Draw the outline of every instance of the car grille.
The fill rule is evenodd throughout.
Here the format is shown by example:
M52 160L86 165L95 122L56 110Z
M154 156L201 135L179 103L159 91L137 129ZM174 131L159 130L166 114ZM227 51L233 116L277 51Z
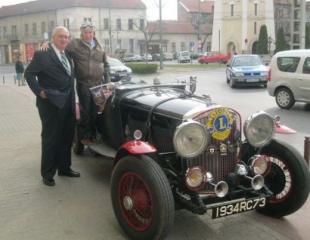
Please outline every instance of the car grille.
M252 72L248 73L244 73L244 76L260 76L261 75L260 72L255 72L251 73Z
M194 158L186 159L188 167L192 167L199 166L205 171L212 173L215 182L217 182L225 179L228 174L233 171L236 165L239 144L241 139L241 119L239 114L231 109L228 110L233 118L233 123L231 127L231 131L229 135L226 139L222 140L218 140L212 137L210 143L202 154ZM201 122L205 127L212 111L208 111L199 117L194 120ZM224 150L226 146L226 152Z

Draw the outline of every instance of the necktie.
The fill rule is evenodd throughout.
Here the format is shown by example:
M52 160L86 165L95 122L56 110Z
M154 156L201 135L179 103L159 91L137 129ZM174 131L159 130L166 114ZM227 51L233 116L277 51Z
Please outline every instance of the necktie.
M61 61L65 69L69 76L70 74L71 76L71 69L68 61L65 55L65 53L60 53L61 57Z

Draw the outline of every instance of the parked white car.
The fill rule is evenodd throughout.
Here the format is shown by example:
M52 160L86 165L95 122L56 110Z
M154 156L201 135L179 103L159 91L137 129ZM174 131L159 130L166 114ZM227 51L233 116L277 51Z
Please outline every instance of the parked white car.
M277 104L280 108L288 109L292 107L296 102L303 102L310 103L310 50L291 50L279 52L273 56L270 64L269 77L268 81L267 86L268 93L272 96L274 96Z
M190 60L190 53L187 51L182 51L180 52L179 52L177 57L178 63L183 63L183 62L187 63L185 62L190 62L191 58Z

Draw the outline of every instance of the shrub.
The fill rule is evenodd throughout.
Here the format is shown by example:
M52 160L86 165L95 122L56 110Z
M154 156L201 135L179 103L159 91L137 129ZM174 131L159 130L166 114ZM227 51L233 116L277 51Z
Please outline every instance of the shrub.
M140 74L147 74L156 73L158 68L158 66L157 64L153 64L137 63L127 63L129 64L125 64L132 69L133 73Z
M260 29L259 36L258 44L257 49L257 53L260 54L268 54L268 40L267 29L266 25L262 25Z
M287 50L289 49L289 45L286 43L285 38L284 31L282 27L278 29L276 41L276 46L275 53L279 52L280 51Z

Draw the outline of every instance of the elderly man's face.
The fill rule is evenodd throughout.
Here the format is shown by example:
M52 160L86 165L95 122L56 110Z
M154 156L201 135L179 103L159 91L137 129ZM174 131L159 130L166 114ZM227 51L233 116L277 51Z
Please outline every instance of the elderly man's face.
M89 42L93 39L94 35L94 31L93 28L89 27L81 29L81 36L82 40Z
M53 37L53 42L58 49L60 50L64 50L68 44L69 42L69 32L64 29L59 29L55 34Z

